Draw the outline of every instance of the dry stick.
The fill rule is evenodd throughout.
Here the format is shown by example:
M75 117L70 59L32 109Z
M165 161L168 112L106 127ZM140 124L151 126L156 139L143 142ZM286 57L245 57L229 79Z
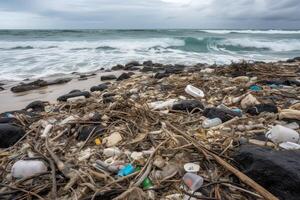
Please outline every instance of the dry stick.
M170 122L166 122L167 125L180 134L185 137L192 142L192 143L199 151L204 152L211 156L221 165L229 171L235 175L243 182L247 185L251 187L255 190L264 198L268 200L280 200L264 188L257 183L249 177L244 174L237 169L232 166L221 158L215 154L209 151L204 147L201 145L194 139L186 134L185 133L169 123Z
M45 136L46 136L45 140L45 144L46 148L50 155L53 159L57 166L57 167L64 175L65 176L70 179L69 183L65 186L65 190L67 190L75 184L77 179L78 179L78 175L76 173L72 172L72 169L68 168L58 157L50 148L48 142L49 133L51 129L50 127L48 130L47 128L47 132L44 132Z
M10 189L21 191L25 193L29 194L38 198L38 199L45 200L44 198L43 198L39 195L33 192L25 190L25 189L15 187L7 185L0 183L0 186L5 187L12 188Z
M231 184L225 183L221 183L221 185L224 185L228 187L232 187L233 188L241 191L252 195L258 198L262 198L263 197L253 192L249 191L237 186Z

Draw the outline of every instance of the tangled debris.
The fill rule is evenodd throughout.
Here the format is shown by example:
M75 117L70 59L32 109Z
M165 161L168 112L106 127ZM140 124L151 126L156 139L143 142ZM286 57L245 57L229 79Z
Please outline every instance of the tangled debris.
M28 106L26 110L3 113L1 118L14 118L13 122L8 121L18 127L18 135L13 135L13 143L2 145L0 152L0 199L26 199L30 197L34 199L211 199L272 199L284 198L275 188L255 182L255 176L249 177L240 170L242 165L237 160L246 160L240 157L235 161L233 158L239 147L245 143L265 148L269 146L274 151L282 150L276 143L257 140L258 137L268 132L272 126L279 125L285 126L294 121L295 129L299 129L300 90L298 86L299 64L287 66L283 63L272 64L244 62L218 68L201 68L190 70L184 70L185 66L178 66L156 74L150 73L135 74L125 73L117 81L107 85L102 89L92 89L93 93L74 91L58 98L59 102L51 104L39 101ZM198 97L186 94L185 89L189 84L202 90L205 96ZM218 124L209 124L203 128L202 124L205 120L219 118ZM134 62L126 65L126 69L139 66ZM145 67L156 68L152 62L146 62ZM10 136L3 136L0 132L1 141ZM290 200L298 194L289 194ZM20 128L25 129L24 133L20 133ZM116 79L109 77L104 80Z

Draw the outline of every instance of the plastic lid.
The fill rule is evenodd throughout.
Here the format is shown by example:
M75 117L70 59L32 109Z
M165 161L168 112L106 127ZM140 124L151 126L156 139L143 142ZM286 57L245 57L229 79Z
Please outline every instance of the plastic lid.
M192 163L186 163L184 166L184 168L186 172L195 173L199 171L200 170L200 166L198 164Z

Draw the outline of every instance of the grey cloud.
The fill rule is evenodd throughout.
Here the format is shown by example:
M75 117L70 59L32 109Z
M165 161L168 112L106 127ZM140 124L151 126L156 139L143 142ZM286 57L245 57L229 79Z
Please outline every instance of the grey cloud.
M37 28L41 27L52 28L295 28L300 28L300 0L208 0L204 1L196 0L99 0L10 0L8 1L0 1L0 14L3 20L9 22L3 23L0 22L0 28ZM24 24L25 18L28 23Z

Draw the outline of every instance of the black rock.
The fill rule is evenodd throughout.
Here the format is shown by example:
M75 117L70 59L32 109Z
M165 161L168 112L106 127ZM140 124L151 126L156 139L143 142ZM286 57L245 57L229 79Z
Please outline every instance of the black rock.
M81 90L75 89L71 91L70 90L69 94L74 93L81 92Z
M245 111L251 115L258 115L263 112L278 113L278 109L275 105L271 104L260 104L249 108Z
M177 74L182 72L182 70L183 72L186 66L184 65L177 65L173 66L167 67L165 72L169 74Z
M271 85L279 85L294 86L292 85L300 86L300 82L296 80L288 79L284 79L286 80L264 80L259 82L259 83Z
M121 81L127 79L128 79L132 76L128 73L122 73L117 79L117 81Z
M173 89L175 87L173 85L169 85L163 84L161 85L160 86L160 90L163 91L169 91Z
M162 79L162 78L170 76L170 74L163 72L159 72L155 74L154 77L154 78L158 79Z
M148 72L153 71L153 67L151 66L145 66L139 71L144 72Z
M37 89L42 87L47 86L47 82L43 80L38 80L28 83L22 83L19 85L15 86L11 88L11 91L15 93L28 91L31 90Z
M3 91L4 89L4 88L0 86L0 91Z
M242 114L238 112L233 111L228 109L214 108L206 108L203 113L204 116L210 119L216 118L220 118L223 123L230 120L236 116L241 117Z
M172 106L172 110L176 110L192 112L192 111L194 112L198 112L203 110L204 108L203 104L200 101L196 100L184 100L177 102Z
M81 74L79 78L81 79L86 78L97 75L94 73L91 74Z
M104 128L102 128L102 127L98 125L96 126L97 125L93 125L91 126L84 126L80 128L78 136L77 135L76 140L81 141L85 141L89 136L92 132L93 130L93 136L97 135L101 135L104 134Z
M108 96L110 97L103 97L103 103L105 104L114 102L114 100L115 100L113 96Z
M13 123L18 124L19 123L18 120L14 119L16 118L10 117L0 117L0 123Z
M45 111L45 102L41 101L35 101L33 102L32 102L28 105L25 107L25 110L31 109L35 112L41 112Z
M91 87L90 91L92 92L97 91L103 91L107 89L108 88L107 84L103 83L104 84L99 84L101 85Z
M0 124L0 148L7 148L13 145L20 139L24 136L25 132L22 128L9 124Z
M11 88L11 91L16 93L21 92L23 92L36 89L50 85L59 84L67 83L68 82L72 80L71 78L58 78L60 79L52 80L53 81L38 80L28 83L22 83L19 85L15 86Z
M80 96L86 96L84 97L89 98L91 96L89 92L85 91L83 92L75 92L64 95L61 96L56 99L59 101L67 101L67 99Z
M57 78L59 79L52 80L47 82L47 85L49 85L62 84L70 82L72 79L70 78Z
M98 121L97 122L101 121L101 116L99 112L96 112L92 114L94 115L89 119L92 121L96 121L94 122Z
M145 61L143 62L143 66L152 66L153 64L153 63L150 59L149 61Z
M123 70L124 68L124 66L119 64L117 65L112 67L111 70L115 70L113 71L119 70Z
M133 66L140 66L140 63L137 61L133 61L128 63L124 66L126 67Z
M103 75L105 76L101 76L101 81L104 81L117 79L118 78L114 75Z
M300 150L279 151L275 151L274 149L263 147L251 145L243 145L238 151L234 158L239 164L243 172L265 188L280 199L293 200L299 200L300 194Z
M102 98L106 98L115 96L117 94L113 93L104 93L102 96Z
M289 59L285 62L291 63L300 61L300 57L294 57L296 58Z

